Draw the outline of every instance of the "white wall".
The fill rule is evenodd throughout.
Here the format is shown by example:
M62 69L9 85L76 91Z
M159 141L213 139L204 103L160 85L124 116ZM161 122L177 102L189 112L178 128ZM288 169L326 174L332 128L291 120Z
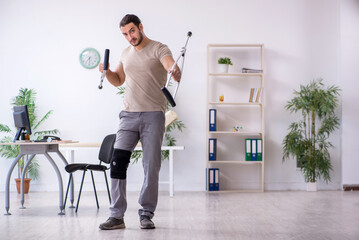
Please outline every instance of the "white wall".
M343 89L342 108L343 113L342 118L342 180L343 184L359 184L359 163L357 153L356 136L358 132L359 106L358 105L359 98L358 94L359 84L359 70L358 66L359 58L359 30L358 26L359 20L359 1L355 0L350 0L346 1L342 1L340 18L341 34L341 65L340 78Z
M35 88L38 93L38 111L40 116L50 109L54 109L54 115L43 125L45 129L56 128L61 129L61 138L86 142L101 141L104 135L116 131L118 123L118 114L122 107L122 99L116 95L117 90L106 82L101 92L98 88L100 73L96 70L86 70L79 65L78 56L83 49L90 46L96 48L103 54L105 48L111 49L110 63L112 70L117 63L121 52L128 44L121 34L117 24L126 13L135 13L142 19L146 36L167 44L176 56L184 43L187 31L192 30L193 36L189 43L183 80L177 98L178 106L174 109L187 127L183 133L176 134L178 145L185 145L186 151L175 153L175 190L205 190L206 134L206 46L210 43L264 43L266 66L266 153L265 190L305 189L305 184L301 173L296 170L294 160L282 164L281 144L290 122L298 117L288 114L284 109L287 100L291 98L293 90L317 77L324 77L326 84L339 84L338 74L339 54L339 1L281 0L267 1L263 0L181 1L166 0L140 1L106 1L84 0L76 1L15 0L13 1L0 1L0 123L12 124L9 100L18 93L20 87ZM332 184L320 184L321 189L339 189L341 180L340 135L339 131L331 137L335 148L332 152L333 167ZM57 190L56 179L50 165L43 157L38 157L41 164L41 178L32 185L33 190ZM140 164L130 166L128 176L129 190L138 190L141 185L142 170ZM0 192L4 189L6 172L10 164L9 160L0 159ZM76 156L80 161L96 160L97 150L80 150ZM165 180L168 164L164 163L161 177ZM103 184L98 187L105 189Z

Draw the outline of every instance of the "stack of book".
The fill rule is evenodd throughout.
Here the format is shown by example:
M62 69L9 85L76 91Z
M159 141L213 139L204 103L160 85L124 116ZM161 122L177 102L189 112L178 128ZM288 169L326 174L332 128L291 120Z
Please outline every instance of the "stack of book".
M250 102L261 102L261 100L262 88L251 88L250 92L249 101Z
M245 160L248 161L262 161L262 139L254 139L248 138L246 139L245 140L245 154L246 152Z
M259 69L244 68L242 68L242 73L263 73L263 70Z

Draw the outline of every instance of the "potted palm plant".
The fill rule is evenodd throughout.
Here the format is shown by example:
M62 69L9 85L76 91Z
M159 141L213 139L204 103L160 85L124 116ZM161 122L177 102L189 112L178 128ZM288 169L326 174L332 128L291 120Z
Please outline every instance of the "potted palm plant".
M33 89L21 88L17 96L12 99L11 104L12 106L27 105L29 113L30 124L33 131L33 136L30 137L33 139L40 139L46 134L57 134L60 132L56 129L52 130L38 131L39 126L46 120L49 118L53 111L51 110L46 113L42 118L38 119L36 111L36 106L35 102L36 98L36 91ZM35 158L30 164L27 169L25 175L25 193L29 192L29 184L31 179L36 180L39 175L39 164ZM0 145L0 156L9 159L13 159L19 154L20 150L19 146L15 145ZM12 131L10 127L4 124L0 124L0 132L4 133L9 135L3 137L0 142L12 142L15 131ZM26 154L25 156L21 158L18 164L18 178L15 180L17 184L17 190L20 194L20 180L24 166L28 157Z
M233 65L230 58L226 57L222 57L218 59L219 69L220 73L227 73L228 71L229 65Z
M329 136L339 127L339 118L335 115L335 110L338 104L339 93L340 89L334 85L327 87L323 84L323 79L312 80L307 86L300 85L300 91L294 91L294 98L287 102L286 109L293 113L300 112L302 117L299 121L291 123L288 129L289 133L285 137L282 144L283 148L283 162L292 156L296 159L307 183L307 191L316 191L316 181L322 177L325 182L331 181L330 174L332 167L329 151L333 146L329 140Z

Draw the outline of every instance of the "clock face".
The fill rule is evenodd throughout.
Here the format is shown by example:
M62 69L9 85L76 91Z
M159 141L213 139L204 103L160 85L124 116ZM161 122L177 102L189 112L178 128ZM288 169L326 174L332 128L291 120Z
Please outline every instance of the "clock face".
M100 56L97 50L93 48L85 48L81 53L79 59L82 66L88 69L96 68L95 67L99 65L100 60Z

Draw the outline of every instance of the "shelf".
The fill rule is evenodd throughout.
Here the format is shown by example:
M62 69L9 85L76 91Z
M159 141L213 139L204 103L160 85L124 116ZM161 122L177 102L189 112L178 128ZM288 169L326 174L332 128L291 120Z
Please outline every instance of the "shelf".
M225 134L240 135L263 135L263 133L261 132L241 132L225 131L208 131L208 134Z
M219 47L228 48L245 47L264 47L264 44L208 44L208 47Z
M236 160L228 161L220 160L216 160L214 161L208 161L208 163L221 164L239 164L250 165L259 164L263 164L263 161L250 161L238 160L234 161Z
M245 76L260 76L260 77L264 74L262 73L210 73L207 75L212 76L238 76L236 77Z
M218 193L254 193L265 192L261 189L249 189L247 190L226 190L212 191L208 191L207 189L207 193L213 194Z
M251 192L256 193L264 191L265 156L264 149L265 126L264 113L265 107L263 95L265 86L264 44L219 44L208 44L207 49L207 96L206 100L207 104L207 123L217 123L216 127L217 131L211 131L208 125L206 129L207 133L206 156L207 173L206 177L213 178L215 183L219 183L219 191L208 191L210 179L206 179L207 187L207 192L211 194L230 193L238 193ZM218 59L224 57L230 57L235 66L225 73L221 72L218 63ZM254 150L260 147L262 155L262 161L245 161L246 158L244 152L252 152L252 146ZM257 88L262 90L262 94L259 102L248 102L250 92L252 88ZM234 121L244 123L247 127L238 131L233 131L232 125ZM258 139L262 139L261 144L256 143L255 148L252 140L248 146L245 139ZM242 67L261 70L260 72L242 72ZM220 102L218 96L225 93L227 101ZM243 179L247 179L247 175L249 180L253 178L255 184L243 182ZM210 155L212 158L214 153L217 161L209 161ZM208 110L217 109L215 114ZM210 172L208 168L213 168L215 172ZM236 170L240 170L240 175L238 175ZM210 141L213 137L217 141ZM224 180L222 186L220 179Z
M220 106L221 105L225 106L227 105L244 106L262 106L262 103L257 102L251 103L253 102L209 102L210 105L216 105Z

